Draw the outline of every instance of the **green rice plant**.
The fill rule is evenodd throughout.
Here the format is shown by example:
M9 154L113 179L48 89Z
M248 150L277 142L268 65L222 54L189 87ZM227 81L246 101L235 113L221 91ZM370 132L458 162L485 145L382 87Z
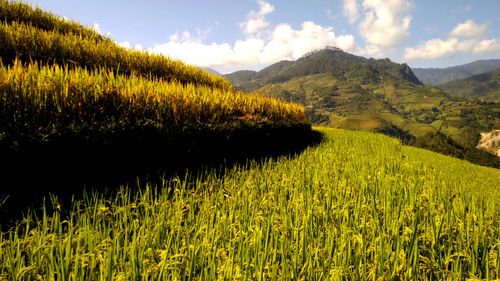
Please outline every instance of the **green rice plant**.
M89 36L85 37L80 34L67 33L63 34L56 30L43 30L23 22L1 22L0 27L0 57L4 64L11 64L16 58L25 62L36 61L45 64L57 64L72 68L79 67L90 69L106 68L120 74L130 75L134 74L149 78L158 78L170 81L177 81L184 84L193 84L231 91L232 87L231 83L219 75L208 73L194 66L188 65L180 61L142 51L128 50L119 46L111 40L103 40Z
M96 193L68 206L59 206L55 198L42 217L28 216L14 228L0 235L0 277L9 280L362 280L493 280L499 278L500 213L499 200L500 172L494 169L476 166L467 162L416 148L404 146L398 141L378 134L328 129L320 129L326 139L318 146L309 148L299 155L248 163L226 168L223 176L208 170L203 175L170 178L156 186L146 183L140 191L122 187L115 197L108 198ZM59 211L64 208L71 208L70 216L62 218Z
M58 66L40 66L36 63L23 65L20 61L15 61L13 66L0 66L0 132L4 139L16 140L23 139L38 141L47 141L66 134L81 134L94 137L125 131L152 129L162 133L170 133L185 128L223 130L245 125L256 126L260 124L307 124L302 106L286 103L266 97L204 87L159 79L147 79L140 76L123 76L103 68L89 71L78 68L71 70Z

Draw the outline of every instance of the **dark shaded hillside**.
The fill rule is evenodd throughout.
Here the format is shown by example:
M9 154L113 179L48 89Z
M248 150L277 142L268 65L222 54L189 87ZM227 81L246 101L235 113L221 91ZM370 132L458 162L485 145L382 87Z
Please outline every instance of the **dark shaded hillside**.
M78 199L84 190L105 192L113 194L114 187L124 185L132 187L143 181L159 183L166 178L177 175L183 176L188 170L193 176L211 169L223 169L238 163L244 163L252 159L261 159L286 155L293 155L308 147L318 144L322 137L318 132L312 131L308 125L293 128L285 126L275 127L256 127L243 125L228 131L221 132L213 130L186 130L175 132L169 135L161 134L152 130L139 130L132 134L113 135L106 143L89 140L82 140L76 136L62 138L51 143L30 144L12 149L0 141L0 153L3 162L10 164L1 171L3 181L0 192L0 230L21 218L21 212L32 206L36 211L42 206L43 200L50 193L57 195L61 204L67 206L72 202L73 198Z
M490 102L500 103L500 69L498 69L493 71L477 75L464 79L460 80L456 80L443 84L436 86L453 96L467 98L475 98Z
M500 158L483 150L472 147L463 147L450 138L441 133L430 133L415 140L410 141L410 145L441 153L442 154L451 156L456 158L463 159L476 164L484 166L488 166L500 169Z
M414 73L424 84L431 85L437 85L452 81L454 80L463 79L476 75L484 73L500 68L500 59L493 59L491 60L480 60L467 64L452 67L444 68L412 68Z

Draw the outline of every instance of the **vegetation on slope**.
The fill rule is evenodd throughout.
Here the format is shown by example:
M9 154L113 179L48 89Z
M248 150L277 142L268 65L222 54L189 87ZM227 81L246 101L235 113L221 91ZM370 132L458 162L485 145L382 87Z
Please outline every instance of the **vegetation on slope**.
M322 50L312 52L293 62L289 61L284 61L276 63L258 72L240 71L226 75L226 78L230 80L238 89L247 90L254 90L268 84L286 82L297 77L326 73L330 73L333 77L344 80L353 77L357 78L362 77L364 84L379 81L380 77L388 75L418 84L421 83L406 64L400 65L392 62L388 59L378 60L365 58L349 54L335 47L329 47Z
M239 165L227 170L222 177L209 171L201 177L173 178L158 186L147 185L134 195L132 190L123 188L115 198L107 199L97 194L70 206L60 206L55 199L40 218L28 217L14 228L0 236L0 277L11 280L64 280L68 279L99 280L317 280L418 280L496 279L500 277L500 219L499 198L500 174L498 170L476 166L466 162L419 149L403 146L397 140L371 133L324 129L325 141L318 147L308 149L298 156ZM68 217L61 216L61 210L72 208Z
M452 138L454 143L462 148L457 151L469 151L478 156L483 154L475 149L480 132L489 131L498 127L500 123L500 108L498 104L479 101L471 101L451 96L438 88L421 85L411 70L405 65L400 65L387 60L368 59L352 55L339 50L330 48L312 53L294 62L286 61L275 64L259 72L239 72L227 75L237 88L246 88L288 101L299 103L306 107L306 114L314 124L349 129L367 130L381 132L397 137L408 143L413 139L436 133L442 133ZM484 162L476 157L469 157L467 153L459 156L463 159L468 159L477 163L492 163L487 155ZM260 73L269 74L265 79Z
M3 22L0 26L0 49L3 63L11 63L17 58L25 62L38 61L47 64L55 63L69 67L79 67L92 69L104 67L119 73L128 75L135 74L147 77L161 78L170 81L178 81L185 84L190 83L207 86L224 90L232 90L232 85L221 76L214 74L209 74L194 66L190 66L178 61L170 59L160 55L149 54L145 52L124 49L111 40L103 40L91 38L86 38L76 34L64 34L56 30L45 31L24 23L11 23Z
M27 202L26 195L37 197L49 191L73 194L82 187L95 182L101 186L110 183L135 181L138 175L145 176L180 172L199 163L220 164L226 159L254 157L270 152L300 149L314 137L302 106L287 103L259 95L247 95L233 90L231 83L222 77L165 57L121 48L110 39L101 36L90 29L23 4L0 1L0 154L4 162L9 164L3 175L7 183L0 191L0 203L8 196L5 206L16 208ZM10 209L5 213L1 210L0 224L11 217Z
M82 69L68 70L58 66L40 67L36 63L24 66L17 60L12 67L0 66L0 136L11 141L25 139L39 141L49 141L71 131L89 135L93 137L109 133L149 128L168 133L173 129L187 127L201 128L211 126L213 130L227 128L244 122L255 125L267 122L274 124L281 123L297 123L304 122L304 113L302 108L293 104L286 104L270 98L203 87L191 84L185 85L175 82L166 82L155 79L147 79L133 75L127 77L104 70L87 71Z
M438 132L436 133L430 133L424 136L415 139L409 142L411 145L422 148L459 158L479 165L492 167L500 169L500 157L478 148L472 147L465 147L457 143L452 139Z
M477 75L465 79L452 81L436 86L453 96L478 99L483 101L490 102L500 103L500 69L498 69L493 71Z
M97 136L99 132L107 132L151 128L160 131L167 131L173 128L188 127L223 129L236 126L241 123L256 124L268 123L277 124L306 123L303 110L300 106L288 104L260 96L249 96L233 91L231 83L220 76L206 73L198 68L162 56L124 49L89 29L24 4L2 1L0 7L0 57L3 63L1 70L2 120L1 137L10 141L21 139L49 140L54 136L75 132Z
M480 60L467 64L445 68L411 68L415 74L424 84L429 85L434 85L434 86L446 83L454 80L465 79L472 76L477 75L491 71L500 68L500 59L493 59L489 60Z
M55 31L64 34L72 34L80 36L87 39L93 39L103 41L111 41L110 39L100 34L95 32L92 28L83 26L77 23L58 16L50 12L33 7L20 1L16 1L0 0L0 21L9 24L20 23L24 23L46 31Z

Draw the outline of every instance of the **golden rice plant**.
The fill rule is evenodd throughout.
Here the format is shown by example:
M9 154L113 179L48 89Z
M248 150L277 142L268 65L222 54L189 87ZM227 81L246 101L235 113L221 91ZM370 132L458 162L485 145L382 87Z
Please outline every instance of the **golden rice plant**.
M80 68L70 69L56 65L52 66L41 66L37 63L24 64L16 60L12 66L0 66L0 128L5 136L13 136L33 138L41 140L50 136L56 136L68 131L87 130L105 132L112 132L116 130L131 130L139 128L153 128L159 131L167 132L172 129L185 127L222 129L245 124L288 124L307 123L303 109L300 105L286 103L267 97L205 87L160 79L148 79L137 75L126 76L104 69L85 70Z
M177 81L185 84L189 83L227 90L232 90L232 84L221 76L214 74L210 74L194 66L188 65L180 61L142 51L128 50L119 46L111 40L101 40L95 37L85 37L80 34L69 33L63 34L56 30L44 30L23 22L1 22L0 27L0 56L3 62L7 64L18 58L26 62L37 61L47 64L58 64L70 67L97 68L105 67L119 73L129 75L134 74L146 77L159 78L170 81Z
M13 22L20 23L22 22L47 31L53 30L65 34L75 34L87 38L110 41L110 39L96 32L91 28L66 19L58 16L50 12L44 11L37 7L33 8L31 5L18 1L0 0L0 21L9 24Z

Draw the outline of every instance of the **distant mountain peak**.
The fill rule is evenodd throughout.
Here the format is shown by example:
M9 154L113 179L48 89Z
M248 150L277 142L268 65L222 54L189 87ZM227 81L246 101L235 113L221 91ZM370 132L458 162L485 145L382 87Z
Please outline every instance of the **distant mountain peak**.
M420 80L416 77L409 66L405 64L400 64L393 62L388 58L379 60L371 58L369 59L346 52L339 48L333 46L329 46L322 49L315 50L306 54L296 61L282 61L269 66L255 73L239 71L224 76L231 81L236 88L243 90L250 91L256 89L265 84L284 82L299 77L316 74L329 73L340 79L346 79L346 76L352 77L357 76L363 81L370 81L376 84L381 76L392 77L397 80L400 79L419 85L421 84Z
M314 55L321 52L330 51L342 53L346 53L341 49L337 47L333 46L326 46L325 48L317 49L310 51L300 57L299 60L302 59L304 59L312 55Z

